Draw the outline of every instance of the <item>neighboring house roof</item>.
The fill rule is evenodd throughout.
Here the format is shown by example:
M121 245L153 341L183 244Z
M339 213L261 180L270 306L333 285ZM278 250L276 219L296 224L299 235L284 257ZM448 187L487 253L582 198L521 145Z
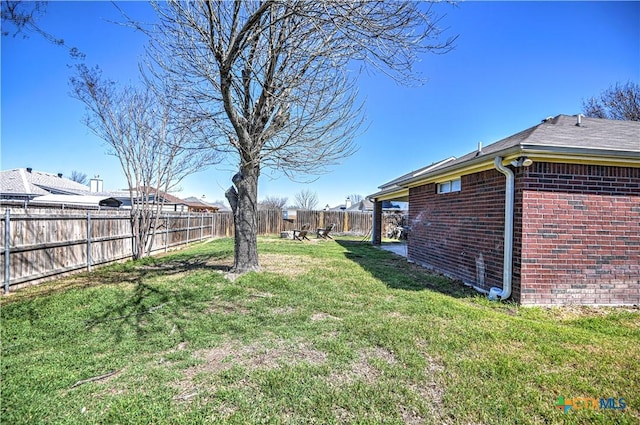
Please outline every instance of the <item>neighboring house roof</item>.
M227 212L232 210L227 206L222 203L218 202L216 202L212 204L211 205L218 208L218 211L223 212Z
M167 205L181 205L188 206L188 202L182 199L165 192L160 189L157 193L160 201L164 202ZM112 192L108 192L114 197L122 201L129 206L131 202L131 194L136 195L134 189L129 190L121 190ZM156 189L150 186L147 190L149 198L149 203L154 203L156 199ZM140 186L138 190L138 195L145 193L145 187Z
M364 199L354 203L347 209L346 204L341 204L335 207L329 209L329 211L352 211L369 212L373 211L373 202L368 199ZM389 204L383 205L383 210L393 210L400 209L402 208L394 207L391 203L387 203Z
M189 197L184 199L184 200L188 205L190 209L202 210L217 211L219 208L215 205L210 204L199 199L195 197Z
M196 197L192 196L190 197L184 198L184 201L186 201L190 203L198 203L206 205L211 205L203 201Z
M367 199L364 199L359 202L353 203L351 207L346 209L348 211L372 211L373 209L373 202L372 202Z
M85 194L89 193L89 187L63 177L61 174L54 174L22 168L19 168L0 172L0 191L4 198L12 196L25 196L32 197L40 195L55 194Z
M217 212L218 211L222 212L231 211L230 208L225 205L221 202L208 203L196 197L188 197L184 200L199 206L199 204L205 205L208 208L215 208Z
M368 200L364 200L352 203L348 208L346 204L340 204L334 207L325 208L325 210L332 211L373 211L373 203Z
M61 174L54 174L38 171L28 168L20 168L0 172L0 191L3 199L9 199L32 200L29 202L86 206L119 206L124 203L130 205L130 194L129 190L115 191L91 192L89 187L63 177ZM184 205L191 209L215 211L221 209L216 205L208 204L194 198L188 201L164 192L160 191L159 195L167 205Z
M165 203L177 205L189 205L189 202L165 192L159 190L158 195L164 199Z
M346 203L340 204L334 207L327 206L324 210L335 211L373 211L373 203L367 199L362 200L357 202L353 202L347 197Z
M409 188L432 182L440 181L493 168L493 158L500 156L506 163L524 154L534 161L573 162L627 166L640 166L640 122L611 120L562 115L547 118L537 125L458 158L449 158L407 174L379 186L380 191L369 196L370 199L384 200L389 199L407 200Z
M216 205L209 204L194 197L183 199L162 191L158 191L158 199L163 202L165 206L178 205L186 206L191 211L202 211L204 210L212 212L220 210L220 208ZM131 203L129 191L121 191L113 195L122 200L128 205ZM155 202L155 188L149 188L150 196L150 202ZM144 190L140 187L140 191Z
M112 197L108 197L97 195L56 195L50 194L48 195L38 196L31 201L30 204L61 204L77 206L89 206L94 207L98 206L109 207L119 207L122 203L122 202Z

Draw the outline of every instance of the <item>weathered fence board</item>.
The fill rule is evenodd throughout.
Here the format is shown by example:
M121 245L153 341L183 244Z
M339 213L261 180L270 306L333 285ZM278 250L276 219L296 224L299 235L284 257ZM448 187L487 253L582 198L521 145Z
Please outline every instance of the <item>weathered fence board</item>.
M46 280L72 271L89 270L95 266L131 258L133 251L130 216L127 211L65 210L24 210L17 207L5 210L0 228L0 240L3 245L1 255L3 265L1 269L5 291ZM233 217L231 212L208 214L199 213L165 214L160 216L153 243L153 253L164 252L179 246L211 238L234 237ZM337 211L298 211L296 220L284 220L280 210L265 210L258 213L258 235L275 235L308 224L312 232L335 223L334 233L365 235L370 233L372 221L371 213Z

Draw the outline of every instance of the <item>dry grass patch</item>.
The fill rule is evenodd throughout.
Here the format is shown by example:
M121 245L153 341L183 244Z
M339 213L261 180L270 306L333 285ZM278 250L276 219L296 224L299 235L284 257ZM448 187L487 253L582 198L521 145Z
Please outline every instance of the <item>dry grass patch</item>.
M569 321L586 318L605 318L613 313L625 312L626 313L639 313L638 317L640 318L640 306L616 307L600 307L571 305L565 305L567 306L553 307L544 307L540 309L549 316L561 321Z
M266 292L262 291L252 290L248 295L248 297L257 298L271 298L275 296L274 294L270 292Z
M197 386L194 382L197 376L202 374L215 375L235 367L239 367L249 372L260 369L276 369L284 365L289 366L301 363L316 364L323 364L326 360L327 354L315 349L306 343L293 343L282 340L277 340L268 345L257 342L245 345L235 342L227 341L215 347L194 352L194 356L203 362L185 370L183 379L175 383L174 387L180 391L175 400L185 401L193 397L198 393Z
M275 315L287 315L292 314L298 311L298 309L296 308L291 307L287 306L288 307L283 307L275 308L271 309L270 312Z
M320 313L314 313L311 317L311 321L317 322L315 321L329 320L333 320L342 321L342 319L338 317L322 312L318 312Z
M290 277L295 277L309 272L314 269L326 267L326 261L308 256L302 255L270 254L259 254L259 260L263 271L284 275Z
M245 307L232 302L223 300L216 296L210 304L204 311L207 314L222 314L226 315L235 314L249 314L250 310Z
M325 262L320 259L305 255L280 254L268 253L259 253L259 262L261 267L261 271L279 274L292 278L309 272L314 269L326 267ZM233 262L233 258L211 258L206 261L205 266L224 272L228 271L232 266ZM240 276L226 273L225 276L233 281Z
M198 351L195 356L204 360L203 364L191 368L186 373L194 375L200 372L217 373L235 366L239 366L249 371L257 369L272 369L277 368L284 364L289 365L304 362L314 364L323 363L326 359L326 353L311 348L307 343L293 344L279 339L268 346L257 342L246 346L231 342L226 342L217 347Z
M394 311L387 313L387 317L394 319L406 320L410 320L411 318L411 317L395 311Z
M376 347L367 351L367 358L372 359L378 359L382 360L390 365L395 365L399 362L396 356L392 351L382 347Z
M338 372L331 374L328 378L328 382L339 387L352 384L357 381L361 381L369 385L374 383L381 377L381 372L373 363L375 358L383 361L390 365L394 365L398 363L397 357L390 351L380 347L367 350L360 350L357 354L357 360L353 362L348 370L338 373Z

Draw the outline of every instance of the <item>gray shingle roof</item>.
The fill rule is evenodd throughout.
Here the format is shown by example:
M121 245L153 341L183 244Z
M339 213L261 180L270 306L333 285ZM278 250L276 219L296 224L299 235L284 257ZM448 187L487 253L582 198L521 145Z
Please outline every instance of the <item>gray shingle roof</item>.
M637 158L640 164L640 122L634 121L625 121L580 117L580 125L578 125L578 116L559 115L544 120L539 124L482 148L481 151L473 151L459 158L451 158L404 175L380 186L381 191L377 194L389 192L406 184L424 177L438 175L468 164L491 160L495 157L511 153L532 151L552 153L569 153L574 155L605 156L622 156L630 158Z
M581 126L577 126L577 116L560 115L554 118L545 119L542 123L489 145L483 148L480 156L474 151L446 165L464 162L476 157L493 156L503 151L515 148L526 149L539 148L550 151L561 149L575 151L575 153L602 152L615 152L640 154L640 122L611 120L581 117Z
M23 195L71 194L89 194L89 187L57 175L33 170L29 171L24 168L19 168L0 172L0 193L4 194Z

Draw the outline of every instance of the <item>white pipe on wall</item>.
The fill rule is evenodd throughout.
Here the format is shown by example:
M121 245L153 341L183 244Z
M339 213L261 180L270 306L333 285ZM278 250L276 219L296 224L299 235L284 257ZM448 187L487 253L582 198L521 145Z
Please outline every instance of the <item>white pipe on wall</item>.
M496 157L494 161L495 167L498 171L506 176L505 210L504 244L503 269L503 284L502 288L492 287L489 292L489 298L494 300L498 297L502 300L510 298L512 290L512 268L513 246L513 229L514 207L514 174L509 168L502 166L503 157Z

